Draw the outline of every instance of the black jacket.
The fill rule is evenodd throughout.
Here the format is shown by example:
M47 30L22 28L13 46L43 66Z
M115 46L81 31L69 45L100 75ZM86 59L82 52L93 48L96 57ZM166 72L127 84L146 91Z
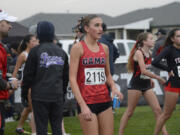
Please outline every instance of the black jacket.
M22 85L22 98L27 98L27 93L29 88L33 89L32 90L31 95L32 100L44 101L51 102L55 102L59 100L63 99L63 94L65 94L67 85L68 85L68 80L69 74L68 76L69 71L68 58L67 54L60 48L56 45L52 43L43 43L33 48L30 52L25 65L23 80Z
M99 41L99 42L104 44L108 46L109 50L109 59L110 67L110 71L113 76L114 73L114 63L117 57L118 58L119 57L119 53L117 48L116 47L113 43L114 38L109 34L103 34L100 40Z
M166 38L164 35L163 37L162 37L158 39L157 40L154 46L152 53L152 58L155 58L160 52L159 48L160 50L163 45L164 45Z

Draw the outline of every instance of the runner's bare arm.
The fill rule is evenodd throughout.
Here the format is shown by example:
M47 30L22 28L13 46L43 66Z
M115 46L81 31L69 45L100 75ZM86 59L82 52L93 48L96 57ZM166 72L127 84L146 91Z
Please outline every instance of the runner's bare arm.
M144 58L142 52L139 50L137 50L134 55L134 60L138 61L139 66L142 74L143 74L152 78L158 79L159 81L160 77L160 76L154 74L147 70L146 67L144 60Z
M82 95L81 95L79 87L77 83L77 75L79 64L80 57L81 57L83 53L83 49L80 43L77 43L74 45L73 46L70 53L70 65L69 74L70 84L75 97L80 107L81 106L82 106L86 104L83 98L82 99Z
M12 77L16 78L16 76L20 67L21 67L24 62L25 64L26 59L25 55L22 53L18 56L17 61L13 72Z

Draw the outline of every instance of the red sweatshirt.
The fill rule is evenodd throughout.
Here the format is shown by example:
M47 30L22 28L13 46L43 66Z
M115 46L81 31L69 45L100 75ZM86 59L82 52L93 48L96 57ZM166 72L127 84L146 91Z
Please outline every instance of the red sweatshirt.
M0 69L2 76L3 79L6 80L7 66L7 55L6 51L3 46L1 42L0 44ZM9 94L8 90L2 90L4 91L0 91L0 100L7 99L9 98Z

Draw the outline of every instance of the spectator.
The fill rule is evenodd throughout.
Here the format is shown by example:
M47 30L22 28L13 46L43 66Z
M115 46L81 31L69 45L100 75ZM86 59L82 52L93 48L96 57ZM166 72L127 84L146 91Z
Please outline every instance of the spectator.
M84 18L85 17L81 17L78 21L78 24L74 27L72 28L73 32L77 35L75 35L75 39L74 44L77 43L77 39L79 41L83 40L84 36L83 25L82 26L82 21Z
M16 63L18 52L18 48L20 44L19 42L12 42L10 45L11 54L12 58L11 64L13 65L17 64Z
M61 48L54 44L53 42L55 30L54 25L49 22L43 21L38 23L37 28L37 37L41 44L37 46L32 49L29 54L26 63L24 70L24 73L22 87L22 96L23 102L27 102L28 92L29 88L31 88L31 94L32 104L34 115L37 135L47 135L48 120L49 118L52 130L52 135L62 135L61 124L62 120L63 102L63 95L66 90L68 82L68 72L69 68L68 63L68 57Z
M166 37L166 30L162 29L159 29L157 33L154 34L157 35L157 39L155 43L155 45L153 49L152 58L154 58L159 54L162 49L162 47L164 44Z
M100 40L99 41L99 42L104 44L108 46L109 50L109 56L110 70L112 76L114 73L114 63L116 59L117 58L119 57L119 53L117 48L116 47L113 42L114 41L114 37L112 33L105 33L106 27L106 26L103 22L104 26L103 24L103 30L104 34L102 35Z
M10 23L16 21L17 19L16 17L10 16L5 12L1 10L0 11L0 62L0 91L0 119L0 135L2 135L4 134L5 124L5 115L6 111L5 104L6 102L9 98L9 91L7 90L13 89L17 89L18 82L15 79L11 81L11 83L6 81L7 65L7 54L5 49L1 41L2 41L2 39L8 36L8 32L12 27Z

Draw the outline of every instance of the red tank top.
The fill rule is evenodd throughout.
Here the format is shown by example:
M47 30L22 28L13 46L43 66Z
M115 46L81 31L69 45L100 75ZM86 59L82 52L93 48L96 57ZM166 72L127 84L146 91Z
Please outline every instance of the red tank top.
M137 79L137 77L142 79L145 78L143 79L147 78L145 79L149 78L149 79L151 78L145 75L142 75L141 72L139 64L137 61L134 61L134 70L133 77L136 77ZM152 66L151 65L151 60L152 62L151 55L149 54L151 56L148 57L146 57L141 49L139 49L142 53L144 58L144 62L147 70L151 71Z
M99 43L98 42L99 47L99 51L97 52L93 52L90 50L88 48L84 41L81 41L81 45L83 46L83 54L80 59L78 72L77 76L77 80L80 90L82 96L86 103L89 104L102 103L107 102L111 100L109 92L106 85L105 64L106 66L106 55L102 45Z

